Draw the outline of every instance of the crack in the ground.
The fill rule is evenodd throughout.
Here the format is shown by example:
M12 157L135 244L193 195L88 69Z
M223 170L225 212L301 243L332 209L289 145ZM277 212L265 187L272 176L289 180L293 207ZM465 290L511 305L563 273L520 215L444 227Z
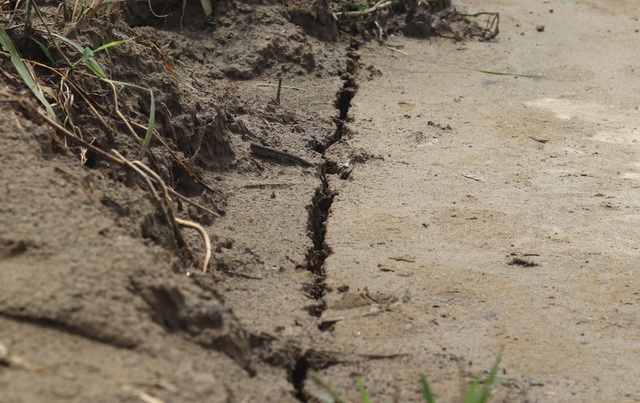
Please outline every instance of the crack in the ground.
M307 402L308 399L304 392L304 383L307 377L310 367L309 362L306 357L306 355L303 355L296 361L294 367L291 372L290 380L296 391L295 397L302 402Z
M325 309L325 303L323 299L326 289L324 263L331 252L330 247L325 243L326 229L326 223L331 205L333 201L334 194L330 191L327 178L326 167L322 165L321 170L321 185L316 191L309 212L309 227L313 243L313 247L309 251L307 255L307 268L314 276L313 284L308 287L306 293L317 302L307 307L308 311L312 316L319 317Z
M328 175L335 173L335 164L326 159L320 170L321 185L317 188L309 209L309 229L313 243L307 255L307 268L315 277L314 282L304 290L317 302L307 307L308 311L312 316L319 317L326 308L326 303L323 299L326 289L324 262L331 252L331 247L325 243L326 229L326 224L335 193L329 187ZM336 94L335 106L340 115L334 119L337 128L332 135L326 138L324 142L315 144L314 150L324 155L332 145L341 140L346 129L345 124L352 101L357 91L356 79L358 70L359 56L353 49L347 53L348 60L347 71L342 73L340 77L343 81L342 87Z
M331 248L326 242L327 221L335 194L329 183L330 175L339 175L336 163L326 157L327 150L342 139L348 132L346 125L351 102L357 91L356 79L359 66L359 56L352 48L347 54L347 70L339 73L343 83L335 98L335 107L338 111L338 116L334 117L335 131L320 141L314 141L309 147L322 155L324 162L319 168L320 184L315 190L311 203L308 207L308 230L312 244L306 253L306 267L313 277L313 281L303 287L303 290L313 302L305 308L312 317L320 317L326 308L325 295L327 291L325 267L325 261L331 253ZM338 359L332 354L298 346L297 343L290 344L284 339L284 346L276 342L277 338L262 334L252 336L252 346L259 355L261 361L272 366L286 369L289 381L293 388L294 397L301 402L308 402L310 397L305 389L305 385L309 378L309 371L325 369L338 363ZM319 325L318 330L325 331L324 325Z
M0 317L15 321L15 322L27 324L43 328L51 329L74 336L82 337L87 339L92 340L119 348L133 348L138 346L139 342L133 338L129 338L123 334L100 334L94 331L95 328L90 325L80 324L66 324L59 320L45 317L31 316L27 314L23 314L7 312L0 312Z
M338 111L338 117L334 119L336 126L334 133L323 141L313 145L314 150L322 154L325 161L320 170L320 176L321 184L316 190L309 209L309 230L313 245L307 253L307 268L314 276L313 284L309 285L305 290L315 302L307 307L309 314L315 317L320 317L327 307L324 298L327 291L326 274L324 265L327 257L331 254L331 248L326 242L327 221L335 194L329 184L329 175L337 173L335 163L325 158L326 151L333 145L342 139L347 129L345 125L351 104L358 87L356 81L359 64L359 54L352 48L347 54L348 61L347 70L340 75L343 82L342 88L336 94L335 106ZM290 380L296 392L295 397L302 402L308 402L308 397L304 389L309 370L317 367L309 358L310 350L299 356L291 370ZM322 331L322 327L318 327Z
M307 402L310 400L304 389L305 382L308 378L309 372L325 369L340 363L333 353L322 352L317 350L309 349L296 360L290 371L290 380L296 391L295 397L302 402Z

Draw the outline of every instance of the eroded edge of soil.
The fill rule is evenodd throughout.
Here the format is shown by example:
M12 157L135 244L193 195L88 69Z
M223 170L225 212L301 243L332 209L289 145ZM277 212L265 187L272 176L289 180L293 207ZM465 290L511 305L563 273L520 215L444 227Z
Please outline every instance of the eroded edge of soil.
M134 311L148 315L167 333L179 332L203 347L225 352L251 375L256 374L254 348L263 349L273 343L271 335L253 332L239 323L230 309L223 307L228 304L211 277L201 276L174 260L170 265L173 273L161 279L145 268L122 277L126 289L141 297L145 304L134 303ZM165 103L166 113L160 112L158 119L163 132L169 130L168 140L182 153L181 142L198 151L205 145L206 158L187 157L186 161L197 161L188 170L201 174L205 181L212 179L203 169L224 170L234 168L241 172L267 176L278 171L266 163L258 162L238 147L243 143L233 136L256 138L256 132L250 128L251 115L236 97L230 113L215 105L200 101L190 105L196 112L186 111L173 100L160 98L159 103ZM350 102L357 89L356 81L359 65L357 52L352 49L346 56L346 68L341 75L342 88L337 92L335 105L339 117L329 119L336 125L330 135L306 141L323 161L319 166L319 182L308 208L308 226L311 241L306 254L306 267L312 275L311 287L302 287L314 302L306 308L313 318L320 316L324 307L323 296L325 292L323 263L331 248L324 241L325 225L333 196L326 176L337 174L344 178L348 177L339 161L324 159L326 151L345 137ZM192 263L201 251L197 238L188 232L183 240L180 234L167 232L161 211L145 215L141 221L132 218L138 210L153 211L153 202L145 191L136 191L133 201L119 195L120 181L134 188L144 186L124 172L117 173L90 154L89 159L94 170L104 169L101 175L91 177L85 191L100 192L100 212L87 211L88 215L106 216L116 221L118 227L123 227L135 244L140 238L153 250L156 244L175 252L189 246ZM148 350L151 343L164 343L166 336L153 327L141 329L143 336L130 340L109 322L95 320L104 312L94 312L84 306L79 308L83 315L77 317L77 305L69 305L70 316L59 316L50 301L60 288L54 287L49 294L42 295L50 306L41 312L37 306L38 296L5 294L2 316L39 326L52 326L64 332L76 333L117 346ZM271 355L265 362L286 367L298 400L308 399L304 388L308 370L325 368L338 360L333 354L321 352L284 338L280 352ZM175 166L157 144L152 147L150 163L154 164L165 181L224 214L224 192L214 192L213 198L206 197L183 177L185 173ZM243 267L248 268L247 277L262 269L264 261L244 246L238 250L229 239L215 239L221 246L219 259L229 252L235 265L240 260ZM267 104L256 114L259 119L271 119L280 125L299 124L298 119ZM177 106L186 119L180 124L187 128L205 127L197 139L197 143L181 140L173 114ZM275 66L242 74L242 67L233 67L223 75L243 79L261 77ZM39 270L50 270L52 252L30 256L25 265L44 264ZM167 79L162 77L163 71L153 64L146 64L145 74L151 69L157 86L167 88ZM128 107L142 117L148 105L145 97L135 96ZM20 255L12 245L30 244L31 240L19 240L6 238L5 242L10 259ZM124 146L133 156L136 144L113 137L105 139L108 146ZM65 169L72 182L80 181L84 173L67 160ZM143 266L156 266L136 251L129 254ZM89 276L85 281L79 275L69 277L76 283L91 284ZM276 145L285 138L260 139L270 145ZM66 256L61 255L61 277L69 275L64 267ZM124 47L114 56L125 57L132 49ZM206 108L215 113L203 118L198 113ZM185 270L193 280L189 285L183 282ZM52 155L50 143L42 146L46 154ZM106 273L112 273L113 266L104 266ZM25 179L25 189L34 184ZM112 318L123 315L115 309ZM18 307L15 301L29 300ZM225 96L234 88L227 85ZM288 357L283 363L275 356ZM190 210L186 216L199 217ZM95 304L96 309L105 309L103 305ZM89 121L79 120L78 124L89 124ZM121 79L131 79L127 72ZM110 182L110 177L116 177L118 182ZM213 75L213 80L220 80L221 76ZM14 258L8 262L16 267ZM91 276L101 273L96 269ZM124 322L123 328L132 328ZM198 220L211 220L200 216ZM269 52L279 52L277 47ZM183 92L178 99L185 99ZM100 299L91 299L94 304Z

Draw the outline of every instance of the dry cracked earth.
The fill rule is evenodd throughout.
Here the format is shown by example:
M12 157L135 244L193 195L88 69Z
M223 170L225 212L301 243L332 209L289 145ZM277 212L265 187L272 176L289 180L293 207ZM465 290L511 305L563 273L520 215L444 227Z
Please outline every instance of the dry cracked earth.
M40 4L49 27L92 50L113 41L135 38L94 55L111 79L132 84L116 96L82 67L52 73L40 47L34 46L8 3L3 5L2 24L35 73L61 120L58 126L46 120L5 52L0 59L0 398L4 402L76 401L109 402L328 402L328 384L352 401L361 401L354 383L360 377L375 401L421 402L419 378L426 375L438 401L459 401L475 377L486 373L500 354L500 382L490 401L640 401L637 292L638 224L638 118L640 7L636 2L476 0L453 3L433 1L431 13L406 3L397 15L379 11L366 18L335 22L330 13L343 11L330 1L213 1L213 16L205 19L199 4L155 3L132 1L90 24L71 25L50 1ZM52 48L56 59L81 57L67 42L54 42L37 23L31 35ZM156 131L147 153L139 154L151 105L149 93L138 88L154 90ZM201 226L211 240L211 260L204 271L205 241L191 223ZM500 32L484 29L495 17L498 12ZM377 44L384 24L385 46Z

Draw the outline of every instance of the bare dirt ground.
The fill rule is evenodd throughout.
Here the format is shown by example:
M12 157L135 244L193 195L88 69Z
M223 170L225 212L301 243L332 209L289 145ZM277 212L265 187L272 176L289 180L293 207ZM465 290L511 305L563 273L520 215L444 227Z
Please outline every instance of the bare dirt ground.
M204 18L197 4L190 5L180 30L180 5L162 3L166 18L153 17L146 2L128 2L124 13L92 26L69 27L51 8L43 7L51 24L91 49L109 41L137 37L96 56L112 78L155 89L157 136L141 160L185 198L163 203L140 174L93 149L84 151L77 142L39 117L7 56L0 59L3 85L0 102L0 401L316 401L325 391L312 379L315 373L356 402L355 375L363 379L375 401L419 401L419 377L426 374L439 401L456 401L476 375L489 368L502 350L501 384L492 397L494 401L639 401L638 293L634 279L638 254L638 116L640 8L635 2L476 0L453 4L465 13L500 12L500 35L492 37L473 24L453 22L438 14L386 20L387 44L402 45L403 54L376 44L377 26L364 23L340 28L361 39L357 47L339 32L329 13L330 2L214 1L214 17ZM63 86L54 74L38 70L70 132L108 153L113 149L132 161L138 158L139 145L115 114L112 94L75 70ZM126 89L119 102L131 122L144 123L150 107L148 93ZM203 238L179 220L199 222L211 237L214 255L206 273L202 273ZM45 61L38 47L18 42L22 27L3 21L26 59ZM193 89L171 78L166 57L173 61ZM80 94L90 94L106 120L101 123ZM275 102L277 77L285 83L279 102Z

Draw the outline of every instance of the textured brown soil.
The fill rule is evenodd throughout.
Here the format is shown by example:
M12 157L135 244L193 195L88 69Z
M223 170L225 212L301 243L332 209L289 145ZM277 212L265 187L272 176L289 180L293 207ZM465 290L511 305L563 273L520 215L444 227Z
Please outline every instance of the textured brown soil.
M217 1L215 19L207 21L196 15L186 17L187 28L180 30L176 17L160 20L151 17L145 4L131 3L116 27L104 21L99 31L80 29L76 40L94 48L105 42L135 36L168 47L166 52L188 68L180 72L194 89L173 81L157 51L138 40L112 48L99 60L111 78L155 89L157 133L169 147L154 141L144 160L172 187L221 217L174 200L177 216L204 224L212 239L214 255L207 275L198 269L204 250L200 236L188 228L175 235L160 207L140 178L90 151L83 167L76 156L82 151L71 140L64 151L52 140L52 131L17 101L20 81L10 75L0 108L2 158L0 204L0 341L10 353L0 368L1 401L137 401L154 397L164 401L295 401L297 391L291 380L295 364L311 343L298 336L315 322L305 307L317 303L308 295L316 276L308 270L307 256L314 248L308 220L316 191L320 186L321 148L335 132L335 99L347 67L345 52L328 38L317 39L292 22L288 10L307 18L307 28L324 27L311 9ZM78 101L68 123L81 128L86 140L104 150L116 149L131 159L137 158L137 146L116 121L116 133L105 131ZM149 105L148 94L127 90L121 101L132 120L144 123ZM251 153L251 143L294 154L310 164L257 157ZM279 106L273 103L277 90L272 86L280 75L286 85L304 90L283 89ZM110 104L109 94L97 93L98 103ZM195 183L188 174L196 174L207 187ZM2 68L15 74L7 58Z
M169 186L205 209L172 197L172 215L201 224L212 239L213 255L206 274L200 268L205 250L201 236L193 229L176 225L140 175L79 144L41 119L7 56L0 59L0 393L1 402L70 401L316 402L326 391L313 379L316 373L356 402L355 376L362 376L375 401L419 401L419 376L425 373L441 401L453 401L503 350L502 383L493 398L505 401L638 401L637 297L633 277L637 257L636 130L638 5L624 0L615 8L591 1L527 3L515 0L471 1L453 5L468 12L500 11L502 32L488 32L449 11L422 10L394 15L381 13L338 27L330 15L330 1L214 1L214 16L205 19L197 2L189 3L181 28L179 3L157 2L154 17L146 1L128 1L123 11L88 26L69 27L51 7L42 7L53 27L93 50L106 42L137 37L96 56L109 77L155 90L156 138L142 160ZM70 73L80 88L68 105L55 105L67 128L103 151L116 150L132 161L139 158L139 145L113 113L113 94L81 73ZM119 98L120 108L132 122L145 125L150 106L148 93L127 87ZM26 59L46 61L36 46L20 42L22 26L2 21ZM91 93L110 129L89 112L81 92ZM387 28L386 44L403 45L403 54L377 44L377 21ZM59 92L55 75L37 69L43 85ZM176 70L192 88L172 78L165 61L169 55ZM538 77L485 74L481 70L528 74ZM284 86L276 103L278 78Z

